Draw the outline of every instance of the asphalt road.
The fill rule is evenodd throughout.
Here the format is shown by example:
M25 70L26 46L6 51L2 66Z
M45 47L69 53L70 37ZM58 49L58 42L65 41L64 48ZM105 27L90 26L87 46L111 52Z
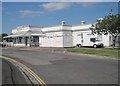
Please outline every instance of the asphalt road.
M81 55L62 53L45 52L38 50L28 50L10 49L3 49L3 55L7 56L11 58L13 58L18 61L19 61L24 64L31 68L37 75L43 79L46 84L117 84L118 82L118 61L116 60L109 59L105 58L101 58L92 56Z
M26 77L25 79L25 75L15 66L8 61L4 60L2 60L2 84L5 85L9 85L16 86L20 84L29 84L28 80L27 79Z

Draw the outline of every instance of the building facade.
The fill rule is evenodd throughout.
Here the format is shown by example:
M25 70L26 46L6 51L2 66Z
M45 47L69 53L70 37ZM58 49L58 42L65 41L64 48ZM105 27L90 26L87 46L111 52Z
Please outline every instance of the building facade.
M110 46L112 43L112 36L111 38L110 34L105 34L107 35L102 34L100 35L96 34L94 35L92 34L92 30L90 29L92 25L90 24L85 24L83 21L82 24L71 26L73 25L66 25L64 21L63 22L62 20L61 25L49 27L45 27L31 26L20 26L12 30L12 35L11 35L4 37L5 39L8 38L13 38L13 45L16 46L31 46L48 47L73 47L79 44L86 46L88 45L92 45L90 41L90 37L95 38L95 37L100 39L99 41L103 43L105 47L106 46Z

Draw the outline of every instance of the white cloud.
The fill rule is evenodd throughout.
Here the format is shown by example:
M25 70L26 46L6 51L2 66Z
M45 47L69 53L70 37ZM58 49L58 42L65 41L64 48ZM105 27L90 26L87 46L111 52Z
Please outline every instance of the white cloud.
M79 4L86 8L90 7L96 4L96 2L79 2L81 3L77 3Z
M27 10L22 10L17 12L21 13L19 14L26 15L40 15L44 13L44 12L39 11Z
M62 10L68 8L73 4L69 3L65 3L61 2L60 3L54 2L50 2L52 3L46 3L39 6L41 6L45 9L49 10L50 11Z

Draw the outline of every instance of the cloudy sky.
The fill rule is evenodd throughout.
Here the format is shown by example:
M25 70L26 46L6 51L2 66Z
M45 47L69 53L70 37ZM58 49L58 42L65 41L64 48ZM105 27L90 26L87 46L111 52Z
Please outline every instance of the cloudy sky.
M25 25L42 26L49 26L60 25L60 23L63 19L66 23L66 24L73 25L80 24L80 21L86 21L86 23L95 23L98 18L104 17L109 14L111 8L113 14L117 14L118 12L118 3L116 2L63 2L59 3L53 2L3 2L2 5L2 28L3 32L5 32L9 34L11 33L11 30L18 26Z

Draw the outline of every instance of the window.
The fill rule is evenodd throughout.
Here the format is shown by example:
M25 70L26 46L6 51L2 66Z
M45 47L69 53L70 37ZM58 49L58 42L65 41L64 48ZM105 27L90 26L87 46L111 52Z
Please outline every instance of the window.
M16 44L16 38L14 38L14 44Z
M19 37L18 39L18 43L22 43L22 37Z
M90 38L90 42L95 42L96 40L96 38Z
M104 33L104 35L108 35L108 33Z
M81 37L83 40L83 33L81 33Z
M33 36L33 43L38 43L39 41L39 37L37 36Z
M96 41L101 41L101 39L100 38L96 38L95 42Z

